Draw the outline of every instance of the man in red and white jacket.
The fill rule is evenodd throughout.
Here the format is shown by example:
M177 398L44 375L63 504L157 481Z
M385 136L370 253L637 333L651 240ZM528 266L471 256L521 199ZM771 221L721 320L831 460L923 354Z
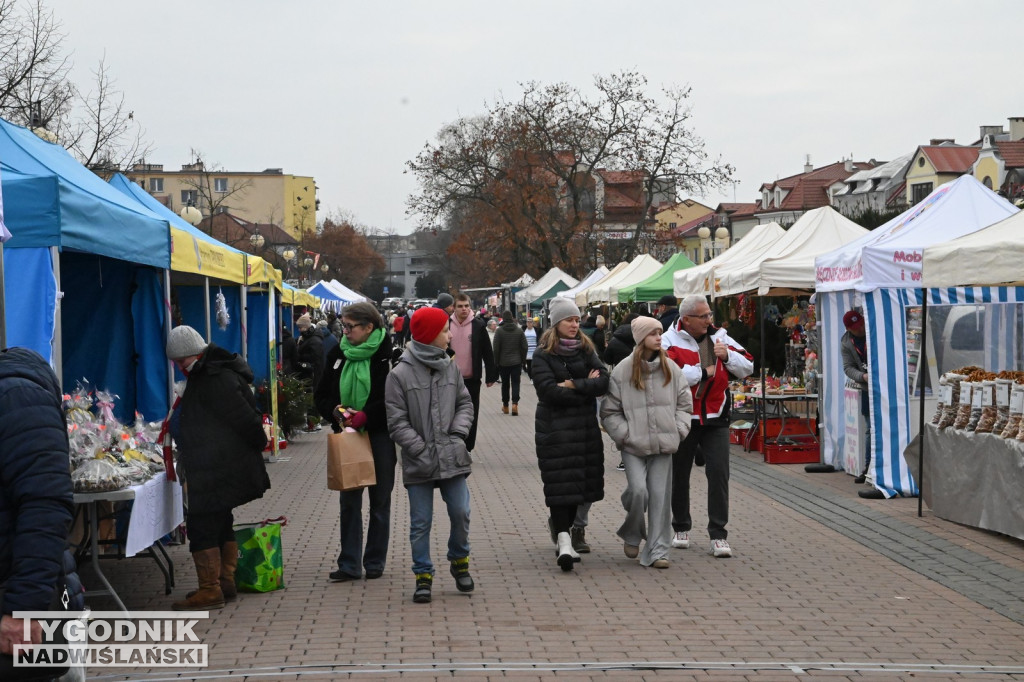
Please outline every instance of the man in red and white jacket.
M662 337L662 344L670 358L680 366L693 394L693 419L690 432L673 456L672 508L674 536L672 542L673 547L684 548L689 546L691 527L689 479L697 450L703 454L708 485L708 530L711 541L710 553L719 558L730 557L732 553L727 538L729 501L729 376L741 379L753 373L753 358L741 345L729 336L724 328L715 328L710 307L704 296L694 295L682 300L678 321Z

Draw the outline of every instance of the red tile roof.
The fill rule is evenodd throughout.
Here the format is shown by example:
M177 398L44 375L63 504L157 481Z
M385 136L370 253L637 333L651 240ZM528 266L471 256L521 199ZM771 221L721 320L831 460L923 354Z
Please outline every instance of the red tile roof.
M682 237L693 236L700 227L706 223L709 225L714 221L715 213L709 213L676 227L671 231L674 237Z
M978 157L979 147L955 146L921 146L920 150L929 160L937 173L957 173L962 174L968 172Z
M1024 140L1014 141L994 142L998 152L1004 161L1005 167L1010 168L1024 167Z
M638 184L642 183L645 175L643 171L612 171L601 169L597 170L606 184Z
M846 170L846 161L840 161L805 173L762 185L762 189L772 190L777 187L789 190L779 206L774 205L774 196L770 196L771 202L767 209L758 208L754 213L765 213L783 210L802 211L829 205L827 189L833 183L844 180L854 173L859 171L873 168L876 164L869 162L851 162L851 170Z

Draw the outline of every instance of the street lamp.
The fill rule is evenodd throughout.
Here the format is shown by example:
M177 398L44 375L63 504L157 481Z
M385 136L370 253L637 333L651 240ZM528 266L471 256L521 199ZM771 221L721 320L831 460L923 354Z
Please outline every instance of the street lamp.
M730 237L728 229L724 226L720 226L715 231L715 247L716 254L720 254L723 251L729 248L729 243Z
M711 249L711 232L709 228L705 226L701 226L698 230L697 234L700 239L701 257L701 263L708 261Z
M180 211L180 216L187 222L193 226L196 226L201 221L203 217L200 211L195 207L191 201Z
M254 232L249 239L251 245L255 250L262 249L265 243L265 239L259 232L258 226Z

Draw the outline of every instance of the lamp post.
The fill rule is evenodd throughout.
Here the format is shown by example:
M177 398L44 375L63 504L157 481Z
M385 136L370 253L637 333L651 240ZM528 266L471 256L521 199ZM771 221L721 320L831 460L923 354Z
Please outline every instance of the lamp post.
M722 226L715 229L715 238L714 247L716 255L719 255L723 251L729 248L730 235L727 227Z
M260 234L258 226L254 233L250 236L249 241L254 250L258 250L262 249L265 243L265 238Z
M179 215L187 222L195 227L201 221L203 217L201 212L195 207L190 200L187 205L181 210Z
M314 262L313 258L307 255L302 262L305 270L308 270L309 275L310 285L312 283L313 275L312 267Z
M698 230L697 234L700 239L701 259L701 263L706 262L711 254L710 252L712 247L711 236L711 232L709 228L705 226L701 226Z
M323 274L323 275L322 279L326 280L327 273L329 272L330 268L329 263L328 265L326 262L321 265L320 269Z

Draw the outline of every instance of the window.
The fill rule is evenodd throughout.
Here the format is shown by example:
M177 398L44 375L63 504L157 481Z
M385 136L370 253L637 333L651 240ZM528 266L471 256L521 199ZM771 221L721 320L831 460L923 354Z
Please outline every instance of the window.
M164 187L163 178L149 178L149 193L161 193L164 191Z
M912 185L912 204L916 204L927 197L932 191L933 183L930 182L926 183L921 183Z
M224 213L228 213L230 209L230 207L223 205L221 205L216 207L215 213L220 214Z
M228 193L228 182L227 178L214 178L214 186L215 192L220 193Z
M197 190L192 189L190 190L181 190L181 202L184 207L191 203L194 207L198 203Z
M985 176L983 180L983 182L984 186L991 190L993 189L993 182L991 177L989 176Z
M925 166L925 160L923 156L918 158L918 166L922 168Z

